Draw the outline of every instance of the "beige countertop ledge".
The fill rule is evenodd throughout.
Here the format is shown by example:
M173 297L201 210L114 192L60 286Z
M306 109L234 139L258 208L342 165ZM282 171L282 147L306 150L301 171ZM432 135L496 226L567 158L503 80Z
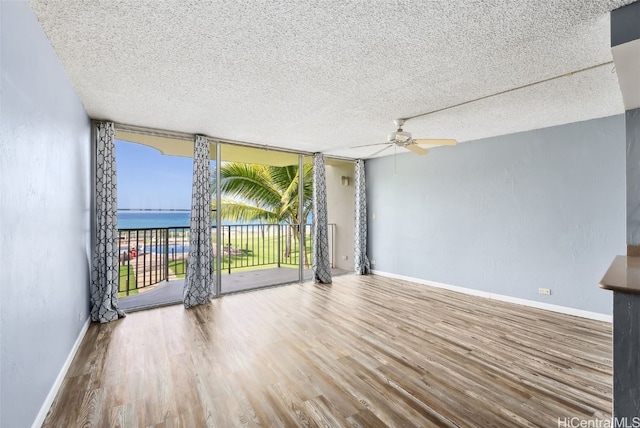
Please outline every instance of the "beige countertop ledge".
M604 276L600 282L599 286L604 289L627 293L640 294L640 257L636 256L617 255L614 259Z

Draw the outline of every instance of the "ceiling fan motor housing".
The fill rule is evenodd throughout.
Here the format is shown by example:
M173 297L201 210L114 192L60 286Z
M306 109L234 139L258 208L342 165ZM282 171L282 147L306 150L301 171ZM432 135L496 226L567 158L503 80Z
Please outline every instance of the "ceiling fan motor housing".
M407 143L411 141L411 133L404 131L395 131L397 132L393 132L388 135L388 141L390 142L403 143Z

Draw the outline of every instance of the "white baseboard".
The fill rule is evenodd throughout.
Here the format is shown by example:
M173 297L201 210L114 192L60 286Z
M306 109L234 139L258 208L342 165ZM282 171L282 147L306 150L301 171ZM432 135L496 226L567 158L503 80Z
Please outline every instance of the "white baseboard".
M613 323L613 316L599 313L582 310L569 307L551 304L525 299L478 290L451 285L397 274L374 270L371 270L373 274L435 287L448 290L462 293L491 299L506 302L513 303L540 309L601 321Z
M50 390L37 415L32 425L32 428L40 428L43 424L49 410L59 390L71 364L88 329L90 324L90 318L89 316L83 325L69 354Z

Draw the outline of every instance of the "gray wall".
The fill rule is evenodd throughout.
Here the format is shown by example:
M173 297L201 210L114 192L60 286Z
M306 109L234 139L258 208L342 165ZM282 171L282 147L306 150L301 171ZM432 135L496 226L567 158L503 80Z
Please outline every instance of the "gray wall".
M375 270L387 272L499 294L606 314L612 313L612 292L600 290L597 285L615 254L625 254L625 137L624 116L616 116L464 143L457 146L435 148L425 157L408 154L398 155L395 176L393 156L366 162L369 226L369 257L376 261ZM538 295L538 287L551 288L551 296Z
M334 240L329 242L333 244L334 267L348 271L354 271L354 216L355 200L354 177L354 163L332 160L328 160L326 167L326 181L328 216L328 223L334 224ZM342 175L349 178L349 186L343 186L341 180Z
M0 191L0 337L0 427L28 427L32 424L88 317L89 250L90 234L90 121L41 28L26 1L1 1L1 40Z

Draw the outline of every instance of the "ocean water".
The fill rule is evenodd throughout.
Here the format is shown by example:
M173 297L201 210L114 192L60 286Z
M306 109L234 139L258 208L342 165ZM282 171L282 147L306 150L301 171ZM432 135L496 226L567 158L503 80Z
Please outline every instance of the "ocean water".
M118 229L148 229L159 228L186 227L190 227L190 211L117 211L118 225ZM163 243L151 243L146 240L152 236L150 231L148 236L140 233L131 232L128 236L133 242L120 246L121 251L129 250L136 240L140 240L137 245L139 250L148 253L164 253L165 247ZM185 253L189 251L188 236L185 241L181 239L171 242L168 250L171 254ZM238 223L232 223L223 221L222 225L235 225ZM243 223L249 225L259 224L259 222ZM239 233L243 233L241 228ZM121 236L127 236L126 233Z
M118 229L134 229L155 228L178 227L190 227L190 211L117 211L118 223ZM222 225L238 224L232 222L222 221ZM255 221L242 224L258 224L261 222ZM312 219L311 214L306 222L311 223Z
M118 229L156 228L175 227L189 227L190 223L190 211L118 211L117 215L118 219Z

